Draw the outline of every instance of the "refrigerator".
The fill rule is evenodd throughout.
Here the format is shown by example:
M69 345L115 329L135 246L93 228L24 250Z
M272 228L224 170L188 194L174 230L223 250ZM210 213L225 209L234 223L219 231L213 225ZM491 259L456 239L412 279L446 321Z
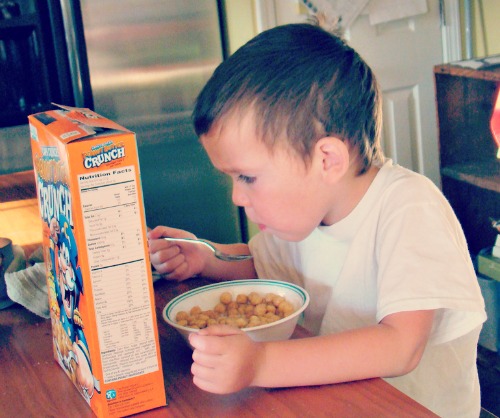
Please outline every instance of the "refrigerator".
M0 173L31 169L26 115L50 108L50 102L89 108L136 132L147 223L150 228L160 224L190 230L201 237L220 242L234 242L246 239L242 213L231 201L231 186L228 179L212 167L193 130L191 116L195 98L216 67L226 56L226 26L223 0L11 0L9 13L5 14L0 1L0 71L12 79L0 85L6 92L9 84L19 86L9 97L14 116L0 114ZM23 34L12 54L12 37L19 32ZM10 64L13 57L21 62ZM40 91L32 95L35 87Z

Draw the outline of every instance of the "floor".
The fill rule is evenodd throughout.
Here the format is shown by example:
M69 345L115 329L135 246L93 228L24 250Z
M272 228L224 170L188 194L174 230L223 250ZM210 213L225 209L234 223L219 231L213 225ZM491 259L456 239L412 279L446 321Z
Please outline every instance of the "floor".
M6 176L0 176L0 236L10 238L14 245L22 246L25 250L27 258L38 247L42 236L42 226L39 217L33 173L29 171ZM482 394L482 405L484 410L480 418L500 417L500 353L494 353L479 346L478 353L478 365Z

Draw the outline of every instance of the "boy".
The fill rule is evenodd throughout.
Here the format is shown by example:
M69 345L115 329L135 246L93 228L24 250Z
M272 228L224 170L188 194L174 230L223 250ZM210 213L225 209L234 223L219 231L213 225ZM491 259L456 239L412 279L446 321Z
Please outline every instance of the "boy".
M428 179L383 159L380 147L381 101L375 77L361 58L338 37L312 24L293 24L272 29L257 36L220 65L198 97L194 113L195 129L214 166L233 179L233 200L262 231L246 244L217 245L227 253L252 252L253 260L235 263L219 261L199 245L167 243L161 236L194 237L191 233L161 226L149 232L152 266L172 280L183 280L195 275L224 279L260 277L293 281L308 290L312 301L306 313L305 326L318 336L299 340L265 343L254 343L241 331L223 326L212 326L192 336L190 341L194 349L192 371L196 386L215 393L228 393L250 386L275 387L327 384L381 376L440 416L479 416L480 398L476 364L476 349L481 325L485 319L484 305L461 227L443 195Z

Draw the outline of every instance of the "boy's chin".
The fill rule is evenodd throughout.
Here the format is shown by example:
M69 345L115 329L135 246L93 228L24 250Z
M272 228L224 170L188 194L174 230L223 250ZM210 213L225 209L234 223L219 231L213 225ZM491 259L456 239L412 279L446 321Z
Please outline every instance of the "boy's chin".
M282 231L266 230L266 232L270 233L280 239L285 241L292 242L299 242L305 239L310 235L312 231L305 232L301 231L302 232L294 231Z

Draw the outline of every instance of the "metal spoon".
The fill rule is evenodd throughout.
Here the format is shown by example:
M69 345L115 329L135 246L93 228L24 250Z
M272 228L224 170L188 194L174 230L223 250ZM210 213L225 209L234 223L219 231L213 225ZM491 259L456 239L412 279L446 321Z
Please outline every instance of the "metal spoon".
M181 238L163 237L164 240L174 242L184 242L200 244L205 246L212 250L216 258L225 261L241 261L253 258L252 254L231 254L223 253L208 242L199 239Z

